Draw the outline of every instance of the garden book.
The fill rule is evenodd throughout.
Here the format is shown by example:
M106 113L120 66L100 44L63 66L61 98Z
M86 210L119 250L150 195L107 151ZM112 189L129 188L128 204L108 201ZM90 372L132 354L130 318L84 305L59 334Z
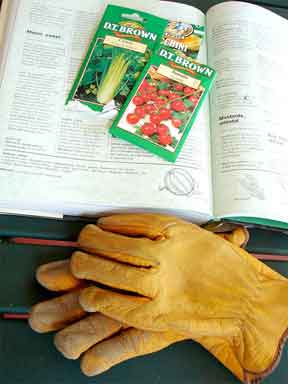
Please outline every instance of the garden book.
M165 19L204 26L206 31L197 60L202 64L213 68L218 74L209 98L202 106L180 154L173 164L108 133L112 122L110 116L100 115L88 108L64 104L107 3L99 0L3 0L0 25L0 212L7 213L60 217L64 215L93 216L122 211L155 211L179 215L200 224L215 219L227 219L288 228L288 176L287 171L288 153L287 106L288 68L286 64L288 49L285 38L288 34L288 22L283 18L261 7L238 1L223 2L211 7L206 14L190 5L157 0L113 1L114 4L137 9Z

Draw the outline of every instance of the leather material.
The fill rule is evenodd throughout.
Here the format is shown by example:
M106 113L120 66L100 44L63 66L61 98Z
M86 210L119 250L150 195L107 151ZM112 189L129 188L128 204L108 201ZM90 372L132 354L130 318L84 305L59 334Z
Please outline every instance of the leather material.
M235 369L237 361L238 378L245 381L257 380L271 371L278 358L278 353L284 340L288 325L288 280L271 269L237 246L197 226L174 217L159 215L139 214L141 215L117 215L100 219L97 225L88 225L81 232L79 238L80 247L90 253L76 252L72 255L71 266L72 273L77 277L95 281L110 287L141 294L134 296L92 286L83 290L80 296L80 303L87 312L99 311L108 316L137 328L153 331L174 331L200 341L208 337L215 338L228 348L222 348L223 357L217 348L217 356L230 368L229 356L231 356L231 370ZM213 350L209 343L206 348Z

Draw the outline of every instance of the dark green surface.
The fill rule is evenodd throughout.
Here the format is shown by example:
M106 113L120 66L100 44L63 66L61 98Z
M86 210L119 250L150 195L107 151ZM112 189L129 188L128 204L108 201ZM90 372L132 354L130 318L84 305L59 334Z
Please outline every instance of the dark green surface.
M2 384L61 384L65 383L74 384L118 384L122 383L129 384L143 383L156 384L235 384L239 382L223 366L200 346L192 342L183 342L170 347L165 350L149 356L142 357L126 362L95 378L86 378L80 372L78 362L67 360L55 352L51 335L35 335L24 323L1 321L0 326L0 332L3 336L0 343L1 353L0 378ZM288 353L286 348L283 355L282 362L274 374L265 380L265 384L286 384L288 379L287 370Z
M67 383L72 384L96 383L101 384L116 384L123 383L127 384L146 383L152 384L169 383L194 384L207 383L220 384L227 383L236 384L237 380L200 346L190 342L180 343L156 354L129 361L116 367L104 374L94 378L85 378L80 372L78 362L69 361L61 357L54 349L51 335L35 335L24 323L3 321L0 325L0 331L3 336L1 343L1 349L5 355L5 360L1 360L0 374L2 384L34 383L49 384Z
M107 373L95 378L88 379L81 375L78 363L69 361L61 357L54 349L52 335L39 335L32 332L24 321L14 321L0 320L0 383L7 384L28 383L56 384L60 383L79 384L85 383L112 384L128 383L171 384L177 383L186 384L236 384L237 380L208 353L200 346L192 342L180 343L156 354L133 360L116 367ZM71 254L72 248L64 248L23 245L14 245L4 243L0 245L0 303L2 311L19 312L29 309L32 304L47 297L47 292L38 286L34 278L35 268L42 263L67 257ZM41 234L51 238L75 239L78 231L84 224L80 222L62 221L3 216L0 219L0 226L5 235L37 235ZM288 249L288 239L286 235L260 230L253 230L249 244L251 250L272 248L276 245L284 251ZM286 347L281 363L273 375L265 381L271 384L283 384L288 382L288 350ZM270 265L288 277L288 263L279 263L270 262Z

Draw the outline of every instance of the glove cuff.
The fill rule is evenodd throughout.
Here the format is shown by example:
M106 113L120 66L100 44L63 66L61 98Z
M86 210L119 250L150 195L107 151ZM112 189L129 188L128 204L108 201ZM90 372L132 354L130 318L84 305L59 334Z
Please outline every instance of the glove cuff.
M279 280L266 275L266 266L264 266L261 274L262 280L257 288L256 295L250 302L251 306L246 319L244 328L241 333L242 335L240 345L237 349L238 358L242 362L244 378L244 383L254 384L258 383L267 376L271 374L279 364L284 346L288 338L288 283L286 279L279 275Z

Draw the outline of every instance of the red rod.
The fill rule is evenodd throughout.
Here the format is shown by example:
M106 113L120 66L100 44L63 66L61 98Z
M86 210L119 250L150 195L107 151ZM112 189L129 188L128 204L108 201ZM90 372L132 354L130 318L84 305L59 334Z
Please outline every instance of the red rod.
M7 239L9 242L14 244L18 244L37 245L44 246L67 247L71 247L76 248L78 247L78 243L74 241L53 240L45 239L30 238L22 237L15 237ZM251 254L257 258L257 259L265 261L288 261L288 255L267 254L257 253L253 253Z
M22 244L37 245L48 246L67 247L78 247L78 246L77 242L71 241L55 240L43 239L31 238L19 237L15 237L13 238L9 238L9 242L15 244Z
M21 313L23 314L15 313L5 313L1 315L3 319L8 320L27 320L29 317L29 313Z
M252 253L257 259L265 261L288 261L288 255L284 255L266 254L256 254Z

